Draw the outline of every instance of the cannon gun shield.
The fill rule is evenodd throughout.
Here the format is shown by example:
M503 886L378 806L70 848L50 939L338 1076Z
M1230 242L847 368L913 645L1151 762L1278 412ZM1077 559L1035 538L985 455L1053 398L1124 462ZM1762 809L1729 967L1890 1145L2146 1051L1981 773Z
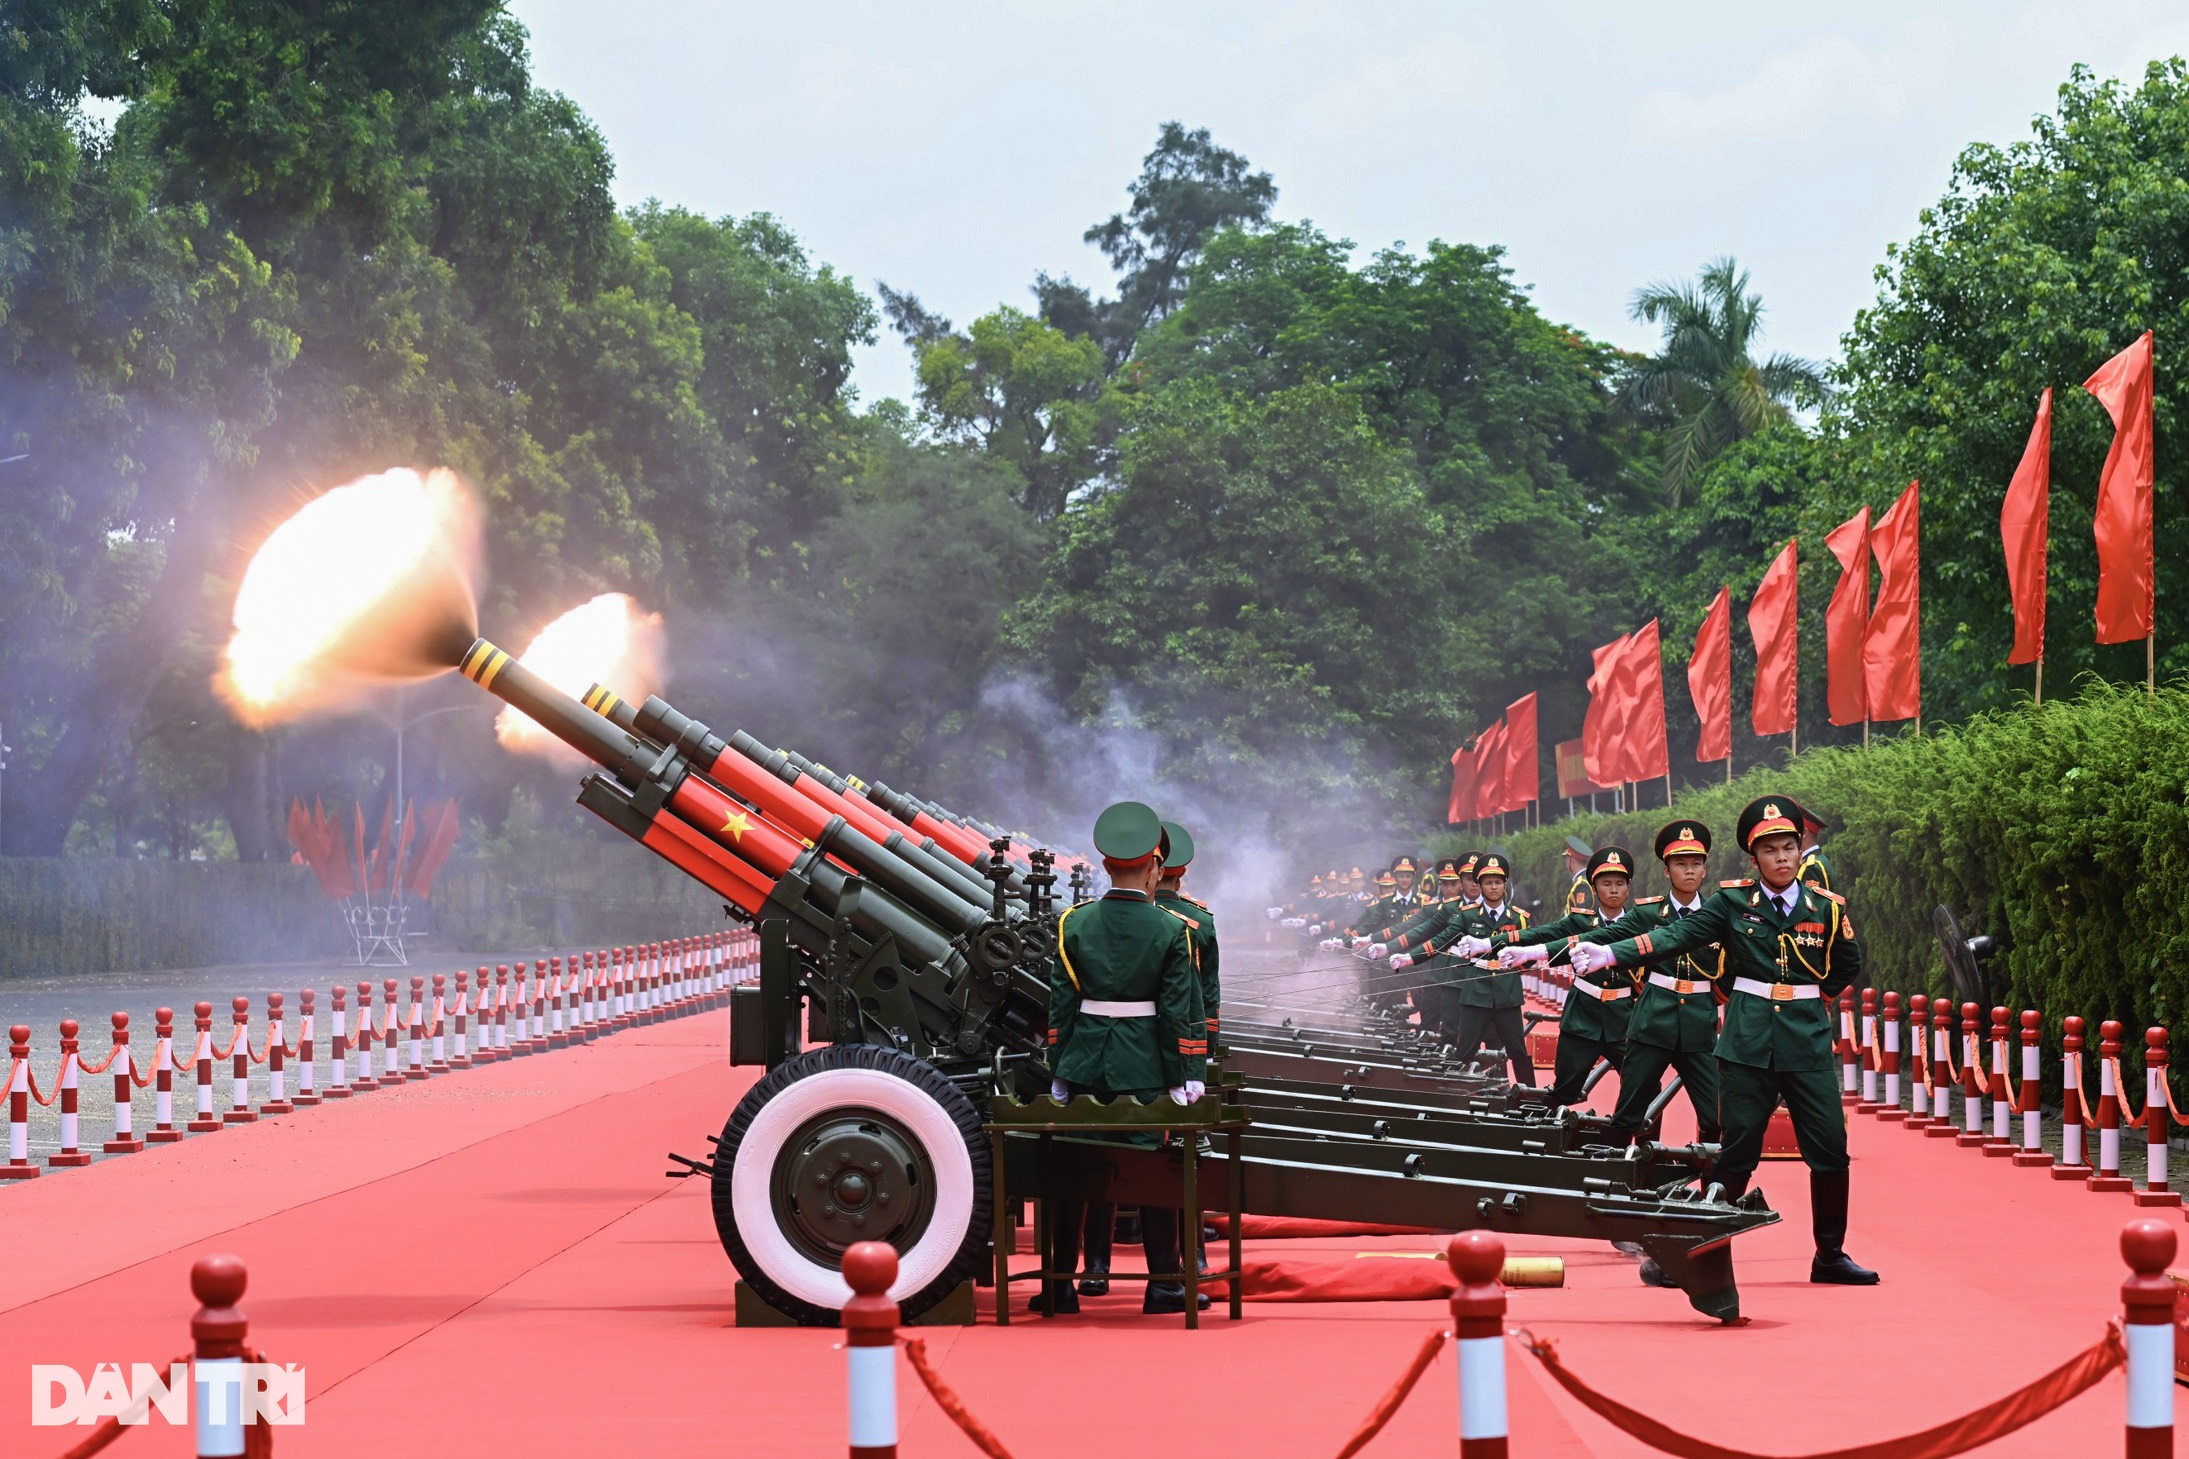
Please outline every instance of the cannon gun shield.
M1936 905L1933 914L1933 927L1957 1001L1989 1005L1982 964L1994 952L1995 942L1989 936L1966 937L1955 915L1945 905Z

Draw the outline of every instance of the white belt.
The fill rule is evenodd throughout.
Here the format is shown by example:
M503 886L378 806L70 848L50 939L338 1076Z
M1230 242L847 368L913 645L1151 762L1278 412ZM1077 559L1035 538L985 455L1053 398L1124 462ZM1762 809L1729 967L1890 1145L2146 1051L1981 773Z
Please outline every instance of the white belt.
M1821 997L1821 987L1816 984L1769 983L1749 978L1735 978L1734 991L1774 1001L1790 1001L1813 1000Z
M1682 996L1705 990L1709 985L1706 980L1679 979L1665 973L1650 972L1647 979L1648 984L1673 991ZM1752 987L1741 991L1759 992L1762 996L1769 996L1772 985L1757 983ZM1754 980L1736 980L1740 982Z
M1572 985L1572 991L1577 992L1604 1002L1615 1001L1629 997L1633 991L1631 987L1605 987L1578 978Z
M1149 1018L1157 1017L1157 1007L1155 1001L1122 1001L1086 1000L1079 1005L1079 1013L1118 1019Z

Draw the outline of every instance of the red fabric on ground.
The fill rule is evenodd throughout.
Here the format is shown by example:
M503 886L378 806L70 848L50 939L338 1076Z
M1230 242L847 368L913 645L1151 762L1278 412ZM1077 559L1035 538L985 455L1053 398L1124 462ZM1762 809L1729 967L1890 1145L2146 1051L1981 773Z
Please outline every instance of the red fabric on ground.
M1439 1234L1434 1228L1333 1221L1246 1213L1241 1217L1241 1240L1282 1239L1337 1239L1359 1236L1430 1235ZM1207 1213L1204 1222L1221 1233L1229 1234L1229 1213Z

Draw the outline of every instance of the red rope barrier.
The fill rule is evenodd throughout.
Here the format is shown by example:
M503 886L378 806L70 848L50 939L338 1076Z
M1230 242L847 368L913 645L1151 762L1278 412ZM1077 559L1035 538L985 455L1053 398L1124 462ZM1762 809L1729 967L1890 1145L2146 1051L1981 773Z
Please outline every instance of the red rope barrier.
M59 1459L86 1459L104 1449L130 1427L140 1426L148 1413L151 1395L149 1391L120 1416L111 1416L102 1420L85 1439L63 1452ZM158 1370L164 1375L178 1365L189 1367L193 1354L185 1353L172 1359Z
M1523 1346L1540 1361L1552 1378L1584 1405L1635 1439L1681 1459L1948 1459L2013 1432L2075 1398L2127 1360L2120 1324L2115 1320L2098 1342L2033 1382L1980 1409L1912 1435L1802 1456L1765 1456L1692 1438L1593 1389L1564 1365L1551 1341L1519 1332Z
M1448 1335L1444 1330L1436 1330L1427 1337L1400 1378L1379 1400L1338 1453L1335 1459L1350 1459L1376 1437L1403 1403L1423 1374L1435 1359Z
M901 1339L909 1362L937 1404L979 1450L990 1459L1014 1459L996 1435L970 1413L963 1401L942 1379L929 1363L923 1339Z

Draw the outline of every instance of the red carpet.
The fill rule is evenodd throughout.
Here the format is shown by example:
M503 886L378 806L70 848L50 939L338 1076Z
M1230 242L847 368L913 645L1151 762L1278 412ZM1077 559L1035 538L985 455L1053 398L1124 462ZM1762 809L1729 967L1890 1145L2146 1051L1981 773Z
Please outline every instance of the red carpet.
M283 1455L696 1453L835 1456L843 1444L842 1358L835 1333L732 1328L731 1271L714 1238L702 1183L661 1180L666 1149L700 1152L751 1075L725 1065L721 1014L336 1104L0 1191L9 1259L0 1270L0 1375L11 1373L0 1452L58 1455L81 1431L29 1428L23 1376L30 1362L161 1361L187 1346L189 1259L208 1250L234 1251L250 1265L252 1340L309 1373L308 1423L278 1434ZM1762 1182L1789 1220L1738 1246L1748 1327L1727 1331L1695 1319L1678 1294L1640 1288L1630 1262L1597 1248L1542 1241L1522 1250L1567 1257L1567 1288L1513 1293L1513 1322L1557 1337L1569 1364L1604 1391L1716 1440L1785 1455L1916 1429L2008 1390L2089 1342L2118 1304L2117 1231L2132 1207L1858 1118L1855 1256L1885 1271L1886 1286L1866 1291L1809 1287L1804 1186L1799 1167L1767 1167ZM1246 1321L1185 1333L1174 1319L1142 1319L1123 1288L1076 1319L924 1332L943 1375L1023 1459L1252 1453L1260 1459L1318 1459L1333 1452L1445 1313L1441 1302L1249 1306ZM1514 1454L1531 1458L1646 1453L1558 1394L1516 1348L1510 1355ZM2099 1455L2118 1451L2122 1385L2118 1377L1984 1455ZM1456 1385L1448 1352L1367 1455L1448 1455L1454 1451ZM905 1453L919 1457L973 1453L905 1370L900 1381ZM1342 1261L1355 1250L1432 1251L1433 1237L1272 1242L1268 1255ZM188 1439L160 1427L124 1436L114 1455L183 1455Z

